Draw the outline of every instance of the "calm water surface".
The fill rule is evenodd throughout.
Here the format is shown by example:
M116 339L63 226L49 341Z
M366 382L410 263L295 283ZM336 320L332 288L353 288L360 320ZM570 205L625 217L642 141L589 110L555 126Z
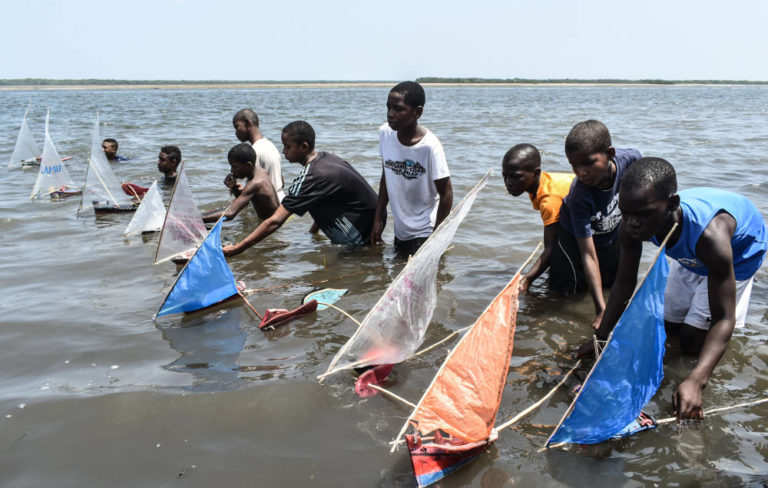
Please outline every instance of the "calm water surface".
M225 204L226 151L236 143L230 117L240 108L253 107L260 114L264 135L278 142L281 127L294 119L306 119L316 128L318 148L337 153L352 163L376 189L380 173L377 128L384 120L387 88L278 88L245 90L0 91L0 175L0 315L0 485L6 487L415 486L405 450L390 456L387 444L396 434L410 410L382 396L361 400L352 391L353 375L340 374L319 385L316 379L356 326L331 309L264 334L244 308L235 305L204 316L150 320L177 273L174 264L151 265L158 236L122 238L129 215L75 217L78 201L29 201L36 172L5 169L26 105L32 103L30 126L41 144L45 107L51 108L51 132L60 154L74 156L69 169L75 181L83 181L95 110L101 111L102 135L120 140L120 153L136 159L112 166L120 179L146 184L158 176L154 159L161 144L178 144L187 162L189 181L202 209ZM768 87L680 87L429 87L423 121L445 144L457 201L492 166L497 172L460 228L440 271L438 302L425 343L430 344L473 322L540 240L541 222L527 199L507 196L498 169L503 152L516 143L531 142L543 152L545 170L569 171L563 152L564 137L575 122L596 117L609 125L615 144L669 159L678 171L680 188L709 185L744 193L768 216ZM515 428L505 431L487 454L443 482L441 486L679 486L760 485L768 482L768 408L764 405L710 417L696 425L662 427L619 442L565 450L538 451L570 402L570 384ZM310 219L293 217L278 233L230 262L235 275L260 292L249 297L256 307L294 307L316 283L351 289L338 305L361 320L402 266L393 259L391 221L382 247L350 251L309 235ZM588 296L565 300L549 296L540 282L521 301L514 355L499 419L509 418L549 391L572 364L569 354L588 337L593 308ZM704 396L705 409L761 399L768 389L768 274L766 265L757 273L746 328L737 331ZM445 348L399 365L387 386L416 402L444 357ZM673 389L693 365L693 359L668 354L663 385L646 410L659 417L670 416ZM226 239L239 240L259 223L251 210L223 228ZM286 182L297 176L300 167L283 162Z

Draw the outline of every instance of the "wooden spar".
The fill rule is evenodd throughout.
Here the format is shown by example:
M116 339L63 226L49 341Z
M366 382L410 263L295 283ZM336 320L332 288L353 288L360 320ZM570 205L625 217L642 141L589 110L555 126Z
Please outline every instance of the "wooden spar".
M260 319L263 319L262 315L254 308L243 294L239 291L238 290L238 294L242 299L250 310L254 312L256 316Z
M703 415L709 415L739 408L742 408L754 406L768 402L768 398L764 398L756 401L742 403L730 406L720 407L707 410L703 412ZM676 417L670 417L662 419L656 421L657 425L661 425L674 422L679 419Z
M372 384L368 384L366 388L372 388L392 397L393 398L412 408L416 408L416 405L409 401L384 388L377 385Z
M498 432L518 422L522 418L537 408L553 395L559 387L563 385L569 376L580 366L581 360L578 360L568 373L562 378L560 382L538 401L527 408L508 421L494 428Z
M91 155L89 152L89 164L86 165L86 170L84 182L83 186L83 190L81 194L81 198L79 207L76 213L76 216L79 217L79 215L80 211L84 210L83 206L83 202L85 195L85 183L87 180L87 178L90 166L90 161ZM89 208L93 207L93 205L91 205Z
M458 347L467 336L469 334L465 334L449 353L441 365L440 369L438 370L416 406L406 420L403 426L397 436L392 442L392 447L390 452L394 452L397 448L398 442L405 433L411 420L424 400L427 394L434 384L441 371L444 370L448 362ZM511 279L510 282L516 279L536 254L542 245L542 242L539 242L535 249L524 263L518 269ZM482 316L489 308L494 301L490 302L479 316Z
M640 288L644 283L657 261L666 244L676 229L678 224L674 223L672 227L660 245L643 277L640 282L636 287L628 301L626 302L625 309L628 308ZM599 355L584 381L581 388L547 440L542 448L546 449L551 439L564 422L573 409L576 403L584 390L583 385L587 383L603 355ZM615 327L611 331L603 348L604 350L610 342L612 338ZM592 336L594 337L596 341L596 336Z
M427 247L426 245L429 241L450 219L463 205L467 198L480 188L487 183L487 180L494 170L490 169L485 175L464 197L451 211L449 214L433 232L427 240L417 251L413 256L414 258L420 254ZM337 353L332 361L323 377L331 373L349 369L349 366L345 367L334 369L337 363L348 349L356 337L362 329L360 326L351 337ZM383 302L387 296L386 290L376 303L371 310L376 310ZM398 282L408 269L407 264L400 272L390 285Z
M354 322L359 328L363 325L352 316L348 313L342 309L332 304L323 302L318 302L318 304L321 304L334 309L338 311Z

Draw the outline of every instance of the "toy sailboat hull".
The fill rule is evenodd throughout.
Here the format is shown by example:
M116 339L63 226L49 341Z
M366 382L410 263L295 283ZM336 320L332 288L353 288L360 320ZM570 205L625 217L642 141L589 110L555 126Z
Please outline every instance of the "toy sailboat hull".
M411 435L406 435L406 441L418 486L425 487L435 483L473 460L485 451L493 443L488 440L470 443L459 443L455 444L447 441L422 443L420 439Z
M72 196L81 195L82 193L82 188L72 187L67 186L63 186L55 191L50 192L50 198L54 199L58 199L65 198Z
M42 157L38 157L32 159L24 160L19 163L22 168L26 168L39 167L42 161ZM61 157L61 161L69 161L74 158L71 156L65 156Z
M94 206L94 213L98 215L101 214L134 212L137 207L132 204L110 204L107 202L93 202Z

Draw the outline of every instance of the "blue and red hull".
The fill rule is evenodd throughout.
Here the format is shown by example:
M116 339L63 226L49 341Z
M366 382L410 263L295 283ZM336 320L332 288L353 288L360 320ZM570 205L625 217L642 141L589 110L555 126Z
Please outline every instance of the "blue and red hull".
M486 450L491 444L488 440L470 443L455 443L448 441L423 443L419 438L411 435L405 435L415 476L419 487L426 487L440 480L476 458Z

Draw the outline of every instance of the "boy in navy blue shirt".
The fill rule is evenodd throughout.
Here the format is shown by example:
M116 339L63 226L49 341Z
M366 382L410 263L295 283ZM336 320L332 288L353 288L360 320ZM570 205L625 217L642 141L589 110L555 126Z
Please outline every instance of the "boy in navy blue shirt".
M576 177L562 205L558 230L558 244L551 258L550 279L550 289L570 296L586 288L590 291L594 304L597 317L592 326L596 328L605 309L602 287L613 285L618 265L619 247L616 238L621 215L618 205L620 179L628 167L642 155L635 149L617 149L612 146L610 133L604 124L596 120L588 120L575 125L566 138L565 151Z

